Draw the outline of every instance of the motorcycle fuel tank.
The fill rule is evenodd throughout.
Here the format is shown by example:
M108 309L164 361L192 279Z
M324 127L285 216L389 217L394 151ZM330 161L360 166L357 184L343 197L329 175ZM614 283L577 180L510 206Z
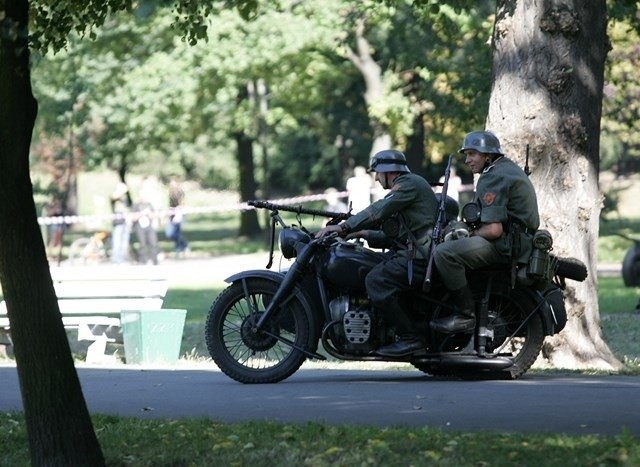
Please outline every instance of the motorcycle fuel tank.
M344 243L346 244L341 244L330 250L325 263L325 275L324 279L334 285L352 290L365 291L365 278L371 269L382 260L381 254L367 249L357 244Z

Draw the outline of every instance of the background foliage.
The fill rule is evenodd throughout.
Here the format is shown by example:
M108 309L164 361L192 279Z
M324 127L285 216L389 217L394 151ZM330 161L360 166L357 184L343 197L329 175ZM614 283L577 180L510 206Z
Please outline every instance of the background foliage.
M61 197L78 171L113 170L123 179L130 173L160 175L162 180L174 175L198 182L207 189L239 190L235 135L240 130L253 140L257 184L273 195L296 195L333 186L341 188L355 165L367 165L373 137L373 121L382 123L399 149L416 153L423 166L413 168L433 181L440 177L443 157L457 148L464 132L484 126L490 88L490 38L495 2L422 2L422 10L408 0L386 2L333 0L306 2L287 1L256 11L248 23L242 17L249 9L226 9L213 2L204 7L215 12L183 38L175 33L176 18L203 13L185 7L174 11L155 1L116 4L108 11L87 12L100 27L79 30L67 40L53 35L49 45L67 45L55 55L35 56L33 67L34 92L40 104L31 153L37 191L43 201L51 194ZM631 1L609 1L612 17L609 30L612 46L608 62L602 128L602 170L613 170L618 177L637 170L640 157L638 122L638 26ZM366 87L362 76L347 58L347 50L354 47L357 21L363 21L370 50L380 68L383 98L371 107L364 102ZM615 208L615 192L605 200L605 211ZM472 176L459 161L458 171L467 183ZM35 20L44 25L53 18L42 13ZM261 102L258 87L264 84L266 96ZM46 49L39 36L33 36L34 43Z

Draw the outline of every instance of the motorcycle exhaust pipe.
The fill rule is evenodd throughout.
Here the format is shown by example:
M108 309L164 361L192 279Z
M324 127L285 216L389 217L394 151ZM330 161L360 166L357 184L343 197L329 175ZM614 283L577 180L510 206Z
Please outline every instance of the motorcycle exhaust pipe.
M478 356L468 355L455 355L449 356L445 355L437 358L429 359L415 359L417 362L437 365L441 368L458 369L481 370L494 371L506 369L514 365L511 359L505 357L485 358L479 358Z

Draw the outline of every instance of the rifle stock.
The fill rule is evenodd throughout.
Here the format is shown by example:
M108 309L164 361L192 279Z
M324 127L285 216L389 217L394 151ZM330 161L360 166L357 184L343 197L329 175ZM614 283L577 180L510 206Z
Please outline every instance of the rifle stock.
M423 292L429 292L431 285L431 278L433 270L433 251L439 241L443 225L446 219L446 204L448 185L451 169L453 154L450 154L445 168L444 179L442 186L436 220L432 233L431 241L429 247L429 253L427 267L422 287Z

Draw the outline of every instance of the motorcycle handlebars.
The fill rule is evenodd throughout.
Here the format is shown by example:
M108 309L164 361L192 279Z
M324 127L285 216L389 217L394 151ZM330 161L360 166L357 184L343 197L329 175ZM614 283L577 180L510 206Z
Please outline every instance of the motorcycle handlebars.
M339 220L346 219L352 215L349 212L343 213L320 210L305 208L299 205L298 206L282 205L260 200L249 200L247 204L254 207L274 211L284 211L299 214L304 214L316 216L320 216L334 219L335 220Z

